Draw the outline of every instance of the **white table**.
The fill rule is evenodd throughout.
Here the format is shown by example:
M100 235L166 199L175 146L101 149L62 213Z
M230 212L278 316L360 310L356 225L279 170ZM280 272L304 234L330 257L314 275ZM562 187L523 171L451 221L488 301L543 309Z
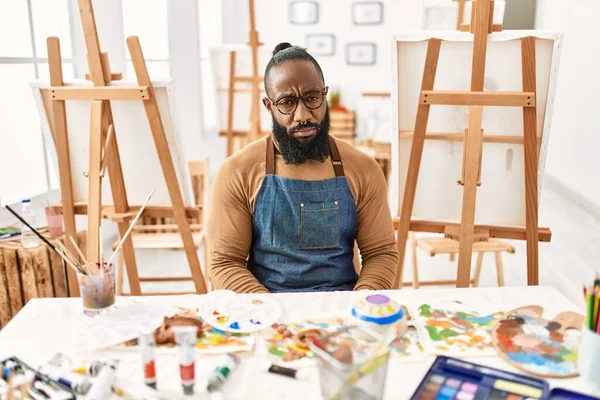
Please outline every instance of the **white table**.
M58 350L54 344L60 339L56 337L56 330L44 329L61 324L61 319L82 313L81 304L78 298L65 299L35 299L30 301L0 333L0 359L15 355L35 367L46 362ZM552 287L506 287L501 288L445 289L429 289L389 291L385 293L398 301L430 301L435 298L453 296L462 296L475 293L485 298L498 310L508 310L525 305L538 304L544 307L546 316L551 318L563 311L583 311ZM225 399L320 399L318 380L308 382L298 381L260 371L260 366L264 366L264 361L250 355L243 359L242 364L230 377L225 387ZM335 313L346 314L354 302L364 296L366 292L336 292L332 293L305 293L272 295L283 307L282 322L289 322L289 318L312 317L317 313ZM434 357L429 357L422 361L409 363L390 362L386 387L385 399L409 399L433 361ZM157 355L158 385L169 398L176 398L182 393L180 385L177 355ZM214 369L219 358L215 356L198 356L196 363L196 395L187 398L201 399L210 397L204 390L209 373ZM118 371L118 376L127 376L131 381L142 382L140 355L136 352L124 353L113 353L121 359ZM586 393L593 394L579 378L563 380L549 380L552 387L558 386ZM467 360L506 370L519 372L495 356L467 358ZM135 298L148 304L164 304L178 300L173 296ZM194 296L200 306L203 296ZM105 355L106 351L95 353ZM49 330L55 333L46 334Z

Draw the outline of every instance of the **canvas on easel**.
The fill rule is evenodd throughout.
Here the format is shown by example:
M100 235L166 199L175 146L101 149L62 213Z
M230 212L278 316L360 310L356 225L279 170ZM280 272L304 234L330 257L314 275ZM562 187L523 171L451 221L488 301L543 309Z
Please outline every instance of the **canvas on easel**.
M408 230L440 233L461 240L457 286L469 286L472 242L492 237L528 240L528 284L538 284L537 241L550 241L550 229L538 227L537 212L548 143L562 35L554 32L526 31L492 32L490 0L477 0L477 6L485 9L484 24L475 19L474 34L466 32L428 32L395 36L392 47L394 62L392 92L395 136L393 144L392 192L398 194L390 208L398 213L398 250L403 257ZM396 282L399 287L404 260L401 256Z
M99 260L101 251L98 233L102 217L118 223L119 234L122 238L151 188L156 190L152 202L144 210L143 216L160 217L175 217L189 266L197 293L206 293L206 287L188 219L199 217L200 211L193 204L193 200L187 179L181 180L186 168L181 163L167 84L161 82L155 88L149 76L139 40L134 36L126 39L138 82L114 82L120 79L120 74L111 73L107 54L101 52L91 0L79 0L79 8L87 50L87 56L90 73L85 76L92 82L80 81L66 84L63 79L59 38L51 37L47 39L50 71L50 83L33 83L34 90L46 137L51 137L56 154L61 189L61 203L54 208L63 214L66 236L73 236L75 231L75 214L88 215L88 241L85 255L90 260ZM142 294L133 246L130 235L124 242L123 251L132 295ZM69 270L69 291L72 296L78 296L77 277ZM163 278L162 281L181 281L181 278ZM75 249L68 244L71 253L76 254Z

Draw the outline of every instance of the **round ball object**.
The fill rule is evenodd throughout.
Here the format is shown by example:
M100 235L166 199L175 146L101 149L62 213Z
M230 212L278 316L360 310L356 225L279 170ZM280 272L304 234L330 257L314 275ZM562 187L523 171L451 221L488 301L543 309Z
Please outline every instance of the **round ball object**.
M391 326L396 326L399 336L403 336L407 330L407 319L403 307L398 303L385 295L379 294L374 294L366 297L354 305L351 312L353 323L360 326L364 326L378 333L382 334Z

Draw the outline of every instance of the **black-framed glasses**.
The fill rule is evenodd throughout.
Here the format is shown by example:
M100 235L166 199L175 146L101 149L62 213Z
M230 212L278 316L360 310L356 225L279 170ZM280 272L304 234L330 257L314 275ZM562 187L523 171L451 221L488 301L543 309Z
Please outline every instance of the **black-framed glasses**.
M313 91L305 93L303 96L288 96L273 102L268 96L269 101L277 108L279 112L285 115L290 115L296 111L299 102L301 99L306 108L311 109L318 109L323 103L324 99L328 92L328 85L322 91Z

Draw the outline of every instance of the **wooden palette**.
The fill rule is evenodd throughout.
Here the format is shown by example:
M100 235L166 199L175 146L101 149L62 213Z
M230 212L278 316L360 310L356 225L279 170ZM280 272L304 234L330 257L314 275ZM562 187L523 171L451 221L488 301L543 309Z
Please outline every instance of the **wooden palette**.
M532 375L550 378L567 378L579 375L577 368L578 350L580 338L580 328L583 322L584 316L574 312L565 312L558 314L552 321L542 318L543 308L539 306L526 306L510 311L505 318L499 321L492 330L493 344L500 356L511 365Z

